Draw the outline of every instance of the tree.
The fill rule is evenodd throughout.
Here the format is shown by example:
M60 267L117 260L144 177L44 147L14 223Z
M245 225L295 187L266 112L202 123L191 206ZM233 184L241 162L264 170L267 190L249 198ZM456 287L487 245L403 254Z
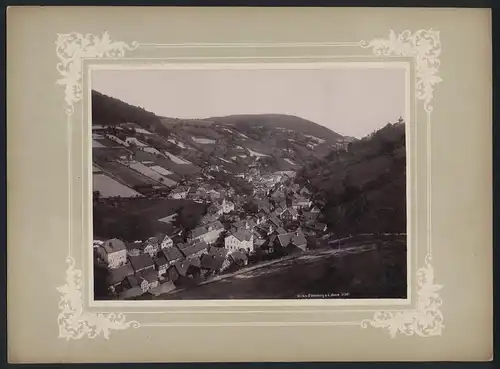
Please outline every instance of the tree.
M97 191L93 191L93 204L96 205L99 201L101 199L101 195L100 191L96 190Z
M95 262L94 263L94 284L93 288L94 292L94 298L97 300L102 300L111 298L107 283L109 276L109 271L107 267Z
M259 210L257 204L256 204L252 202L246 202L243 206L243 210L248 213L257 213Z

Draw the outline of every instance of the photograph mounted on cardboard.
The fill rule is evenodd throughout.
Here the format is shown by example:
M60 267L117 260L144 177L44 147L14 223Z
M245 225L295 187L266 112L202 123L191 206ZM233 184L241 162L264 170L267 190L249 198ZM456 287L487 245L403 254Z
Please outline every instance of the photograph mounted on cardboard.
M93 270L94 300L307 299L407 299L407 223L405 122L407 118L406 69L395 63L359 63L333 64L328 67L274 68L148 68L96 69L91 71Z

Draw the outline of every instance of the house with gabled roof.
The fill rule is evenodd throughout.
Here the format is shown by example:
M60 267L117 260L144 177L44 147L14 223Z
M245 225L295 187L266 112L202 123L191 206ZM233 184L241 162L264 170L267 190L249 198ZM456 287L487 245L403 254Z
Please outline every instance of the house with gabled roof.
M225 229L221 222L217 221L208 224L205 226L197 227L190 232L188 239L190 242L203 241L209 244L214 243Z
M235 204L229 200L223 199L221 206L222 213L224 213L225 214L235 210Z
M138 277L141 288L144 291L142 292L146 292L150 289L158 287L159 282L157 273L154 269L152 270L148 270L144 271L141 273L136 273L136 277Z
M299 184L295 183L290 186L291 191L296 192L294 193L298 193L301 189Z
M273 216L270 216L267 222L268 223L271 225L273 225L275 229L278 228L283 227L283 223L278 218L276 215L271 215Z
M294 221L298 219L298 213L296 209L292 208L287 208L280 213L280 219L283 221L287 222Z
M259 248L261 252L263 252L269 254L274 253L276 247L278 243L277 234L273 233L265 240L263 244L261 244Z
M167 248L163 249L162 252L163 255L168 262L170 266L174 264L176 262L185 258L178 248L174 246L175 247Z
M126 245L127 252L127 256L137 256L142 253L143 247L142 242L138 241L134 242L127 242Z
M220 216L222 213L220 204L216 201L214 201L208 206L207 211L207 215L212 216Z
M193 229L191 231L188 237L188 239L190 242L194 242L202 239L203 236L208 233L208 230L206 226L201 226Z
M208 244L204 241L199 241L199 242L183 245L184 247L179 246L179 249L186 259L189 259L199 257L203 254L208 252Z
M120 294L120 298L123 299L132 298L137 297L143 294L144 292L141 287L141 282L140 284L139 278L134 275L128 275L124 280L122 283L123 289L123 290Z
M200 223L201 224L205 225L216 221L219 219L220 215L215 213L213 214L207 213L201 218Z
M189 268L190 264L191 263L187 260L177 260L168 270L168 278L169 280L174 282L181 276L185 277Z
M277 236L279 244L282 247L287 247L290 243L292 239L295 234L292 232L288 232L290 233L286 233L280 234Z
M297 208L295 209L308 208L310 207L312 203L311 200L301 196L297 196L292 198L292 207Z
M225 261L227 260L226 257L223 257L219 255L211 254L204 254L201 258L200 263L200 267L209 271L212 272L220 271L224 266Z
M327 230L327 224L318 222L316 223L315 223L313 227L315 231L320 232L326 232Z
M303 212L302 214L302 218L305 224L312 224L317 221L319 217L319 213L317 212Z
M144 242L143 247L143 252L149 254L151 258L155 257L159 251L161 247L161 241L163 240L164 236L163 234L159 234L157 235L149 238Z
M208 254L211 255L215 255L219 257L224 258L226 257L228 252L224 247L210 246L208 250Z
M225 239L225 247L229 252L233 252L239 250L245 250L248 252L254 252L253 238L253 234L251 231L244 229L240 229L228 235Z
M165 234L162 241L161 240L160 249L163 249L173 247L173 239L167 234Z
M109 273L107 280L107 283L109 287L113 287L115 289L122 284L126 277L134 274L134 271L130 264L126 264L121 266L110 270Z
M305 197L310 196L312 193L307 187L303 186L300 191L299 194Z
M127 249L125 243L117 238L113 238L105 241L99 247L103 252L100 253L110 269L117 268L125 264L127 260Z
M231 225L231 232L235 232L240 229L250 230L254 230L253 229L257 224L253 218L249 217L245 218L247 219L243 219L236 222Z
M255 215L256 219L256 223L259 224L260 224L266 221L269 213L266 213L262 210L261 210Z
M267 199L253 199L253 203L256 205L259 212L261 211L265 214L269 214L271 211L271 205Z
M316 206L312 206L312 209L311 207L310 212L318 213L322 212L321 211L319 207L315 205Z
M155 269L157 270L158 276L159 277L161 277L166 273L169 266L169 262L163 253L159 253L157 257L152 261L154 261Z
M275 190L277 191L272 192L270 196L272 200L273 200L276 202L280 202L286 199L285 193L280 190Z
M174 188L169 195L170 198L175 199L186 199L190 190L190 187L188 186L179 186L175 188Z
M246 266L248 263L248 257L244 252L240 251L236 251L231 253L230 252L229 257L230 261L237 265L241 267Z
M290 243L294 246L304 251L306 251L307 247L307 241L303 233L301 232L296 232L293 236Z
M154 270L154 264L153 260L150 256L150 255L145 253L137 256L130 256L129 259L131 265L134 270L135 273L143 272L151 269Z
M267 231L261 227L255 227L252 232L253 232L254 240L254 247L260 247L266 241L267 235Z

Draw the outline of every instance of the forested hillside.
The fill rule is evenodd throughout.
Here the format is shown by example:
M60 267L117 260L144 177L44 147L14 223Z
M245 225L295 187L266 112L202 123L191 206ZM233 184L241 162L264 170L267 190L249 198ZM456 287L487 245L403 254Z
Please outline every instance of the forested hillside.
M318 160L304 168L300 174L300 180L311 188L314 194L315 201L324 206L322 211L325 221L334 232L339 235L361 233L398 232L406 232L406 170L405 125L401 119L398 123L388 125L363 139L350 143L346 150L333 150L324 160Z
M161 122L159 117L154 114L139 107L128 104L120 100L103 94L94 90L92 92L92 125L118 125L124 123L135 123L140 126L153 132L156 132L168 137L169 131Z

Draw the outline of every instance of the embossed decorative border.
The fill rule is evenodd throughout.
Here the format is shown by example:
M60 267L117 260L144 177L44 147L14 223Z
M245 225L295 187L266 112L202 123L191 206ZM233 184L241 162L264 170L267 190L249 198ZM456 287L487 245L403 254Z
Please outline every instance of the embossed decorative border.
M430 115L433 110L434 87L442 80L438 75L441 46L438 30L417 30L414 34L408 30L398 34L391 30L387 39L380 38L370 41L327 43L329 44L313 43L276 43L260 44L252 43L230 44L185 44L181 45L128 43L111 40L107 31L100 37L90 34L83 35L79 33L59 34L56 41L56 53L60 61L57 65L57 69L61 76L56 83L64 87L64 97L69 125L75 104L82 100L82 58L117 58L124 57L126 52L142 47L281 47L298 46L302 47L313 46L349 46L371 49L375 56L391 56L412 57L415 63L416 98L423 101L424 109L427 113L427 121L430 125ZM423 266L417 270L417 303L416 310L404 311L377 311L372 318L360 321L361 328L374 327L387 329L393 339L397 333L408 335L429 336L441 335L444 328L443 317L440 308L442 301L437 292L443 287L434 282L434 270L431 264L432 256L429 244ZM82 270L75 268L75 261L71 254L70 247L67 260L68 266L66 273L65 284L57 289L61 296L58 315L59 337L67 339L95 338L101 335L108 339L111 331L141 327L138 321L127 321L123 313L89 313L84 311L82 296Z

